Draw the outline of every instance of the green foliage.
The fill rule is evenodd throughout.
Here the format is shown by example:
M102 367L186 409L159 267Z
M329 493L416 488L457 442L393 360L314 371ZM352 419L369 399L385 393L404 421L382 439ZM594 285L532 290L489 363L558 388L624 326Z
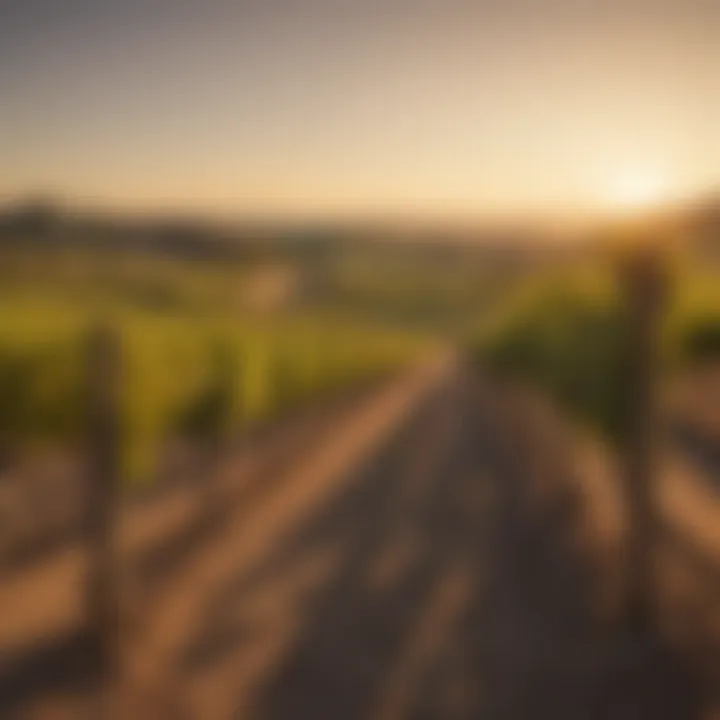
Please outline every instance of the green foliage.
M27 427L31 412L31 401L30 394L32 378L37 374L37 363L34 358L12 347L1 347L0 352L0 432L5 453Z
M690 318L683 330L680 342L683 358L690 360L699 361L712 360L720 358L720 315L708 315L704 317Z
M241 372L241 366L235 347L225 339L216 338L210 344L205 376L198 390L190 396L189 400L182 404L177 413L177 428L183 435L210 441L217 441L231 430L238 391L238 377Z
M592 423L604 432L614 436L622 429L623 392L622 353L624 326L621 309L612 297L584 293L571 283L559 283L528 297L523 305L516 308L481 338L475 349L476 357L495 371L513 376L534 384L549 393L584 421Z
M77 434L82 424L83 391L81 361L77 344L70 341L57 341L50 339L40 343L18 342L6 337L0 343L0 447L5 454L30 437L40 440L66 440Z
M414 338L376 328L320 317L284 319L271 326L246 319L239 322L227 317L158 313L128 307L115 312L115 324L122 339L121 399L124 476L135 482L153 478L162 448L172 436L199 443L214 442L248 424L264 421L339 388L407 362L422 345ZM79 308L65 308L35 301L25 304L21 301L0 308L0 453L4 454L28 444L61 443L82 439L87 392L85 340L91 319Z
M501 307L493 319L473 341L472 348L476 361L498 373L507 375L539 388L554 398L578 419L597 428L614 441L623 433L628 381L624 368L628 330L623 303L609 271L598 270L548 277L524 287ZM720 359L720 305L718 293L699 292L694 283L685 276L680 279L674 302L661 329L661 365L667 373L701 361Z

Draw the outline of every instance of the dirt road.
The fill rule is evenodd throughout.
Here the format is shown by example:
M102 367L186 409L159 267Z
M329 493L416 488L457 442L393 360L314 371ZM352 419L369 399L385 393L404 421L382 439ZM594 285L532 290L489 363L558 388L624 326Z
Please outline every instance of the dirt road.
M454 357L446 357L388 389L325 432L324 440L307 452L275 488L250 506L239 507L209 545L177 574L173 585L156 597L157 611L127 649L119 717L293 720L362 720L484 718L492 720L691 718L698 716L696 689L676 658L659 643L626 634L599 616L597 579L577 542L577 504L556 480L569 469L562 453L552 453L528 423L476 384ZM84 694L76 687L59 689L23 717L81 717Z
M573 549L574 521L572 505L562 494L551 498L537 484L565 470L561 458L538 457L543 447L488 399L477 396L469 379L456 369L447 374L424 405L373 460L347 478L346 483L280 543L218 589L206 605L203 623L177 664L174 687L183 689L179 706L191 717L285 718L509 718L693 718L693 691L672 659L662 648L616 632L599 620L595 608L596 592L586 559Z

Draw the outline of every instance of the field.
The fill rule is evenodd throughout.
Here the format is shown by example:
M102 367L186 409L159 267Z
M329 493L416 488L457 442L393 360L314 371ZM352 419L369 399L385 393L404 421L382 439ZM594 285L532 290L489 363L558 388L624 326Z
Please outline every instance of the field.
M420 335L389 328L367 319L346 317L330 309L281 308L260 313L242 295L259 270L209 264L196 268L182 262L122 256L96 258L66 252L37 263L15 252L3 265L4 283L0 296L0 426L3 454L8 462L13 453L31 448L76 444L84 434L88 369L87 348L89 331L99 325L110 328L116 339L121 367L121 397L124 474L131 480L151 479L161 451L172 440L203 441L219 435L227 438L346 387L392 372L411 360L426 343Z

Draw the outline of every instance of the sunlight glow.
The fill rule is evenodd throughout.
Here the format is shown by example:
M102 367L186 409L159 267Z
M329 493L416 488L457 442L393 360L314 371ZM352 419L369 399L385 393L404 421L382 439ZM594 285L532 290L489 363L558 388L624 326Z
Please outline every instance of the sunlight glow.
M618 175L610 182L605 196L606 202L610 209L619 212L631 212L648 209L662 204L669 199L671 191L670 184L666 176L661 173L650 170L630 170Z

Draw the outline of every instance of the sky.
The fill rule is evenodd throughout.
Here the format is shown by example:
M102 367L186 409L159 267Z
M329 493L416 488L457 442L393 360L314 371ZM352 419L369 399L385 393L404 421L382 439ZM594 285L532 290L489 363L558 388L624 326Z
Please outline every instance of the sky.
M348 215L383 213L477 217L522 213L575 214L612 212L626 205L694 198L720 186L720 0L188 0L0 0L0 200L36 193L125 210L184 210L211 214Z

